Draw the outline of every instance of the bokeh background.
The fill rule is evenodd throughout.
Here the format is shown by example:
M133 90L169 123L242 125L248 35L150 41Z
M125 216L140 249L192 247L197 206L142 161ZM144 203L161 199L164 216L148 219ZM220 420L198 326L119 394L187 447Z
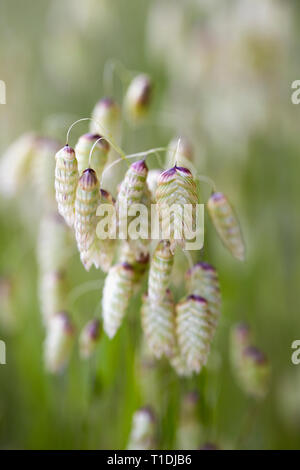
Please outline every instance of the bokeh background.
M291 84L300 74L299 38L300 10L299 1L233 0L221 3L214 0L113 0L0 0L0 77L7 85L7 105L0 105L0 154L23 132L34 130L41 135L57 138L63 145L68 127L75 120L90 115L94 105L103 95L112 94L120 103L129 78L137 72L147 72L154 81L154 99L149 119L138 128L124 122L122 146L128 153L166 145L175 135L184 135L191 141L195 154L195 164L199 172L210 176L233 203L239 215L247 247L246 263L235 261L219 242L210 222L206 221L205 248L199 256L217 266L221 282L223 301L222 317L207 368L198 377L180 380L165 362L148 366L141 359L140 297L133 298L127 319L112 342L103 336L94 358L86 362L79 360L76 344L68 370L58 377L45 372L43 361L44 332L37 293L38 279L36 248L38 227L43 208L29 183L15 198L0 200L0 273L2 280L0 307L0 338L7 343L7 365L0 365L0 447L33 449L96 448L118 449L126 447L134 411L144 405L152 404L157 416L157 447L163 449L180 448L179 430L184 428L181 409L184 394L197 389L199 398L194 418L200 423L199 447L209 440L222 448L299 449L300 411L300 367L291 363L291 342L300 337L299 294L300 270L298 243L299 237L299 107L291 103ZM257 345L268 355L272 368L272 377L268 396L259 404L252 424L247 417L252 414L253 402L238 387L229 364L228 342L231 325L245 319L252 327ZM78 288L87 282L103 278L102 273L92 269L86 273L75 250L67 267L73 292L70 312L78 329L98 311L101 289L91 290L77 297ZM88 124L83 122L72 131L70 142L73 146L78 136L87 130ZM185 292L179 281L176 293L178 299ZM183 277L186 266L181 266L175 275ZM110 74L110 63L118 64Z

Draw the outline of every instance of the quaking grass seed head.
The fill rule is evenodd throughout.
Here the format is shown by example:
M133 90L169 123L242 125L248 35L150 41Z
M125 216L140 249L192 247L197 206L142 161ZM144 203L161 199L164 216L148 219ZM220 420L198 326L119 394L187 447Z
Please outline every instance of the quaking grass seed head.
M74 149L67 145L66 145L56 153L55 182L56 199L58 206L58 211L65 220L68 225L72 227L74 223L75 209L75 202L76 190L78 182L78 171L77 162Z
M240 384L246 393L257 399L263 399L268 392L270 379L270 365L268 359L262 351L256 347L252 346L248 346L243 350L240 373Z
M105 138L98 134L87 133L81 136L78 141L75 147L75 151L76 157L78 164L78 169L80 174L86 169L90 167L94 169L96 173L99 180L101 179L102 172L107 161L110 146L108 142ZM91 153L92 147L93 148L92 155Z
M174 257L171 250L171 246L169 240L161 240L157 245L155 249L151 260L149 273L148 286L148 291L149 299L153 302L159 302L163 300L171 281L171 277L174 260Z
M154 413L150 407L143 407L136 411L133 416L131 432L129 437L129 441L127 445L127 450L149 450L153 449L155 445L155 441L156 421Z
M156 196L157 206L161 222L163 237L170 240L171 244L171 250L174 252L176 245L180 245L183 249L185 245L185 238L186 230L190 231L195 228L196 206L198 202L197 188L192 173L187 168L179 167L175 166L163 172L159 177L156 192ZM185 206L192 208L191 212L185 212Z
M176 325L177 337L179 345L180 353L184 358L187 366L187 369L193 372L199 373L204 365L206 365L207 360L210 350L211 343L215 328L211 320L211 316L208 307L208 302L203 297L195 295L190 295L177 304L176 309Z
M228 200L224 194L220 192L215 192L210 197L207 204L208 211L214 226L219 236L223 243L234 257L242 261L245 261L245 247L240 227L239 222Z
M80 355L82 359L86 359L90 358L95 351L96 348L101 336L101 330L100 321L97 319L93 319L86 324L82 330L80 335L79 340Z
M124 101L124 105L128 119L133 123L137 123L145 118L149 111L151 103L152 93L152 84L151 80L149 76L145 74L140 74L133 79L128 88L125 97Z
M94 134L99 132L109 139L110 135L114 140L118 140L118 136L120 131L121 113L120 106L111 98L106 97L98 101L95 106L92 113L92 120L90 124L90 132Z
M66 312L59 312L52 317L49 321L44 345L44 353L45 365L48 372L56 374L62 372L68 364L70 357L74 340L75 330L69 316Z

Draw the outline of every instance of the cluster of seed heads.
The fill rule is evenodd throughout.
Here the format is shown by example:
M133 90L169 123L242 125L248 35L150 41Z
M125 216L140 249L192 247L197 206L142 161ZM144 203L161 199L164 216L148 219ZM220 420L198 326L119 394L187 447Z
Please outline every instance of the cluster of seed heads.
M130 159L136 155L127 156L119 147L121 108L111 99L104 98L96 105L92 114L90 132L79 137L74 149L68 145L69 128L66 145L60 149L56 142L28 134L20 139L0 162L5 169L13 151L18 150L12 172L2 189L7 196L18 190L27 168L34 168L35 179L39 182L38 190L47 207L41 221L38 249L41 307L47 332L45 346L47 368L52 371L60 371L67 362L61 356L69 357L75 330L66 311L69 307L67 300L68 286L66 271L73 232L83 266L88 270L93 266L107 273L102 292L102 319L104 332L111 338L115 336L125 317L132 297L141 291L143 278L147 275L147 291L142 294L141 321L148 348L155 358L166 356L177 373L184 376L199 372L206 363L221 311L221 300L218 276L215 268L204 262L191 265L186 275L186 292L184 298L177 300L174 289L174 261L186 248L185 225L195 228L196 209L199 202L199 191L191 147L186 138L172 140L167 149L165 168L148 169L146 159L148 155L163 149L155 149L137 154L143 158L130 164ZM207 203L208 213L223 243L236 258L243 261L245 254L244 245L238 221L229 202L223 194L214 191ZM126 232L121 236L124 222L132 219L129 208L136 202L148 208L155 202L158 219L165 237L160 241L142 237L137 239ZM129 86L124 101L124 114L136 125L148 115L151 98L151 80L145 75L139 75ZM101 326L98 320L91 320L80 334L80 350L83 358L91 355L100 336ZM119 232L115 239L98 237L99 210L102 204L111 205L117 215L106 220L109 234ZM128 162L128 171L119 183L116 200L107 189L115 187L110 179L117 168L116 154ZM181 216L186 205L193 208L186 219ZM175 207L166 227L165 211ZM56 199L58 214L53 215L53 199ZM55 152L55 169L52 163Z

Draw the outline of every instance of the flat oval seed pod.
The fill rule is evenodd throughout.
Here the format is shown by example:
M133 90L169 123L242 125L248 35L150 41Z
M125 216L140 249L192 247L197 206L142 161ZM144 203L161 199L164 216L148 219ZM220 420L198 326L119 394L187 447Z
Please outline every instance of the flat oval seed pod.
M182 137L177 137L172 139L168 146L166 154L166 168L171 168L175 162L177 166L187 168L191 171L193 167L192 163L193 161L193 150L189 142L186 138Z
M68 225L72 227L74 223L75 213L75 202L76 190L78 182L79 174L78 175L77 161L75 157L75 151L67 145L56 153L55 182L56 199L58 206L58 211L65 220Z
M188 369L193 372L199 373L202 367L206 364L208 355L210 350L210 346L214 328L211 322L211 316L208 309L208 304L206 300L200 296L190 295L182 301L177 304L176 309L176 321L177 337L180 350L180 353L185 359Z
M176 245L185 246L185 232L187 228L191 230L195 228L195 211L198 200L196 184L190 171L186 168L174 166L174 167L163 172L159 178L156 193L156 199L161 222L162 224L163 238L171 240L171 250L174 252ZM188 205L193 210L189 213L183 209Z
M103 98L97 102L93 110L92 115L93 120L90 124L90 131L92 134L96 134L99 132L108 138L112 138L115 142L119 140L121 117L121 111L119 106L113 99L109 98Z
M78 164L78 169L80 176L83 171L89 167L93 168L95 171L100 182L103 169L107 161L110 145L104 138L98 141L93 150L91 157L91 161L89 161L90 153L93 146L97 140L102 137L98 134L94 134L88 133L81 136L78 141L75 147L75 151L76 157Z
M40 272L51 272L65 269L67 263L74 247L71 236L71 232L64 220L57 212L52 212L44 214L40 223L37 245L37 258Z
M67 307L68 284L65 272L63 271L56 271L54 272L49 272L41 273L39 279L39 293L40 307L43 320L45 326L47 326L52 317L58 312Z
M80 355L82 359L87 359L91 357L95 350L99 341L101 335L101 331L100 322L98 319L93 319L86 324L82 330L80 335L79 340Z
M55 193L54 183L55 179L55 155L60 147L59 143L53 139L40 137L36 139L35 146L35 152L34 159L32 163L32 171L33 181L42 205L47 208L56 208Z
M171 276L174 259L173 255L170 248L170 241L161 240L158 244L153 254L150 265L148 285L148 291L149 299L153 302L158 302L164 299L166 291L170 284L171 280Z
M163 355L170 357L174 352L176 342L175 335L175 307L173 297L171 291L167 290L164 298L159 302L151 302L148 295L144 295L141 313L142 317L142 325L149 349L155 357L159 358Z
M125 110L127 115L128 119L134 123L137 123L145 118L146 115L148 114L151 102L152 88L152 84L149 76L145 74L140 74L133 79L128 88L125 96L124 103Z
M35 154L35 145L36 137L34 133L25 133L10 145L1 157L0 164L0 194L6 197L14 197L23 186L30 175L30 170Z
M104 330L110 339L114 337L121 324L134 290L135 274L133 267L131 265L124 263L120 263L110 268L103 287L102 307L103 325Z
M96 268L99 268L97 257L95 241L96 241L96 228L97 220L96 213L100 200L99 182L96 175L95 171L91 169L86 169L83 173L79 180L76 193L75 206L75 224L74 222L75 235L81 260L86 270L89 270L92 264L95 264Z
M127 217L128 210L132 204L137 204L141 203L144 192L148 170L147 165L143 159L132 164L127 171L119 189L117 200L117 208L119 231L124 232L126 226L128 226L132 217ZM128 238L128 234L127 230L123 237Z
M221 295L218 275L215 268L206 262L199 262L186 272L186 279L187 289L189 293L203 297L208 301L208 305L215 327L217 326L219 317L221 312Z
M134 413L132 421L132 426L127 446L127 450L150 450L155 448L155 424L156 422L154 414L151 408L147 407L138 410Z
M240 385L244 392L252 396L257 399L261 399L264 398L268 391L270 379L270 364L264 353L254 346L249 346L243 350L241 364L239 371L239 379Z
M47 334L44 345L44 357L46 370L52 373L59 373L63 371L69 360L71 354L74 338L74 328L67 313L63 312L59 312L50 319L47 330Z
M242 261L245 261L245 247L239 223L237 218L231 206L223 193L218 192L212 194L208 201L207 205L208 211L217 232L222 241L234 257Z

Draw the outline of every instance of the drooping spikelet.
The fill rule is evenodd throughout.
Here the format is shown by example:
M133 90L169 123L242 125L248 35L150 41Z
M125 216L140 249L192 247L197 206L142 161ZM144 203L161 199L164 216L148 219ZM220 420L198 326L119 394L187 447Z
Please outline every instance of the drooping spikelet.
M145 407L138 410L134 413L132 421L132 427L127 446L127 450L152 450L155 446L155 419L153 411L149 407Z
M10 145L1 157L0 164L0 194L6 197L14 197L24 184L25 184L30 172L31 165L34 158L36 137L33 133L25 133Z
M239 372L239 383L244 392L252 396L257 399L261 399L264 398L268 391L270 379L270 364L264 353L254 346L249 346L243 350L241 365Z
M95 171L89 168L85 170L79 180L76 193L75 208L75 224L74 222L75 235L81 260L86 270L89 270L93 263L99 269L99 263L96 242L96 227L97 221L96 214L100 199L99 183Z
M210 216L217 232L222 241L234 257L242 261L245 259L245 248L239 223L237 218L233 210L226 197L223 193L217 192L212 194L208 201L207 206Z
M174 352L176 342L175 335L175 307L173 297L171 291L167 290L163 299L159 302L152 302L146 294L143 297L143 303L141 312L142 316L142 325L149 349L155 357L159 358L163 355L170 357Z
M76 190L78 182L78 174L77 161L75 157L75 153L73 149L67 145L56 153L55 182L56 200L58 204L58 211L64 218L67 224L72 227L74 223L75 211L75 202Z
M252 341L252 333L248 324L244 323L240 323L235 325L231 328L230 337L230 343L229 348L231 363L234 373L237 377L239 374L239 369L241 368L241 364L244 350L251 345Z
M108 142L103 138L99 140L102 137L98 134L93 134L89 133L81 136L78 141L75 147L75 151L76 157L78 164L78 170L80 175L85 170L90 167L94 169L96 173L99 180L101 179L102 172L107 160L110 147ZM90 159L90 154L92 147L96 143L94 148Z
M199 401L199 395L197 391L193 391L185 394L181 403L180 415L176 435L176 448L185 450L194 449L198 448L201 436L201 428L200 421L198 416L197 409Z
M187 289L189 293L203 297L208 301L208 305L211 316L211 320L216 328L221 311L221 298L219 281L217 272L215 268L206 262L199 262L186 272L186 277Z
M202 297L194 295L190 295L177 304L176 309L176 323L177 337L179 345L180 353L185 359L188 369L197 373L199 373L202 367L206 364L210 348L211 341L214 330L214 327L211 321L211 315L209 311L207 301Z
M39 281L39 293L40 307L44 325L48 325L52 317L59 312L67 308L67 303L68 285L66 275L64 271L55 271L53 272L45 272L40 274Z
M196 184L190 171L186 168L174 166L173 168L165 171L159 176L156 194L156 199L161 222L163 238L171 240L171 250L174 251L177 244L184 248L186 235L195 229L196 207L198 200Z
M95 134L101 132L104 136L108 138L112 138L116 143L119 139L121 116L120 106L111 98L103 98L97 102L93 110L92 115L93 120L90 124L90 133Z
M44 356L46 369L52 373L58 373L63 371L69 360L72 348L74 337L74 328L67 313L61 312L55 315L50 319L47 330L44 346Z
M125 109L128 119L134 123L137 123L142 120L148 114L151 101L152 90L152 86L151 82L150 77L144 74L140 74L133 79L128 88L126 94L124 101L124 105Z
M120 186L117 201L118 225L120 238L128 238L128 226L132 217L128 217L128 211L132 205L141 203L144 192L148 170L147 166L144 160L139 160L131 165L127 171L123 180Z
M192 374L192 372L188 367L186 359L182 354L179 347L178 342L177 343L173 354L169 359L169 361L172 367L178 376L183 377L190 377Z
M97 257L99 265L103 272L107 272L111 266L115 255L116 239L114 236L116 224L115 205L115 200L108 191L101 189L100 192L100 205L98 206L97 217L97 225L96 232L97 240L95 241ZM105 209L104 214L101 213L101 217L99 211L104 207ZM111 211L106 213L107 209Z
M90 357L94 352L99 341L101 334L100 321L97 319L93 319L86 324L82 330L79 339L80 354L81 358L86 359Z
M166 156L166 168L170 168L176 163L177 166L187 168L191 170L193 165L191 164L193 160L193 150L191 146L189 141L183 137L177 137L172 139L168 146Z
M55 155L61 146L56 140L42 137L37 137L35 143L35 151L34 159L32 162L32 172L33 182L41 204L45 208L56 209L55 190L54 184L55 178Z
M113 338L120 326L130 301L134 289L135 275L135 271L131 265L124 263L120 263L112 267L111 267L105 280L103 289L102 306L103 326L104 330L109 337Z
M147 254L140 253L131 245L133 244L126 240L122 240L120 245L119 256L119 262L129 264L133 267L135 275L134 278L135 287L135 291L140 287L140 283L149 266L149 262L150 256Z
M68 260L72 252L73 246L70 234L70 230L61 216L55 212L45 213L41 220L38 237L37 248L37 258L40 272L44 273L47 272L52 272L64 269Z
M171 279L171 275L174 259L173 255L170 248L170 241L161 240L157 245L152 257L150 265L148 285L148 291L149 299L153 302L159 302L163 300L165 296L166 291L169 286Z

